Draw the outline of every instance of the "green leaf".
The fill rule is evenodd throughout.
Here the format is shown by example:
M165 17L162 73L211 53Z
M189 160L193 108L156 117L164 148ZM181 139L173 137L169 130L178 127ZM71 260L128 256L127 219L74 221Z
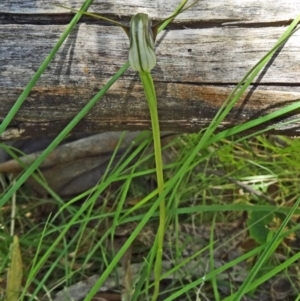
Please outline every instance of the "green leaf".
M267 242L270 231L268 227L268 225L272 220L274 216L274 214L266 214L266 212L258 211L254 211L250 213L250 216L247 222L247 224L249 228L250 237L252 237L257 243L261 245Z
M21 290L23 272L22 263L22 258L19 243L18 237L14 235L13 242L11 248L11 264L9 269L8 270L7 284L6 291L6 300L9 301L18 301Z

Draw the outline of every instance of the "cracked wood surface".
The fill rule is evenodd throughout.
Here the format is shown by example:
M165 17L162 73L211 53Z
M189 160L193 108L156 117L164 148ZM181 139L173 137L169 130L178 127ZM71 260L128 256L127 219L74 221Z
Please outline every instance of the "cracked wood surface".
M195 132L207 126L234 86L259 59L272 48L277 40L300 11L300 1L244 1L235 2L202 0L194 7L178 16L170 26L158 36L156 45L157 65L152 72L157 91L158 107L162 130L181 132ZM64 127L127 60L129 42L122 29L94 19L85 17L67 39L36 85L8 128L2 135L1 140L46 136L57 134ZM0 34L1 38L0 51L0 119L3 119L35 72L51 50L72 17L71 13L44 0L23 0L12 2L5 0L0 3ZM254 84L221 125L220 129L229 127L266 114L296 101L300 98L300 31L296 33L274 56L270 63L256 79ZM111 130L141 130L150 128L148 108L137 73L129 68L77 127L74 131L90 133ZM162 1L130 0L125 2L112 0L106 1L95 0L89 11L100 12L104 15L128 24L131 16L138 12L146 12L155 20L160 20L169 15L179 2L174 0ZM290 135L299 134L298 123L288 127L282 127L278 123L277 132ZM79 8L82 1L61 1L55 2L75 8ZM299 112L286 116L285 120L299 117Z

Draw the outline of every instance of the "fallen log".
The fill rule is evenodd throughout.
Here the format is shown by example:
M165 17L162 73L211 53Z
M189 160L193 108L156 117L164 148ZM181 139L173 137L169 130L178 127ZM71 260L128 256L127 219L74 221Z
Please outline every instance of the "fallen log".
M156 49L157 57L157 65L152 72L157 92L161 131L196 132L207 126L233 88L243 77L250 68L270 50L291 21L300 11L300 5L290 1L240 1L238 5L226 0L215 3L208 0L204 0L178 17L169 27L158 36ZM60 132L63 128L99 90L127 60L129 42L122 29L85 16L65 42L22 106L5 132L1 135L1 140L32 138L55 135ZM73 14L44 0L15 1L11 3L6 0L0 3L0 30L1 34L0 57L0 119L3 120L24 88L57 41ZM296 32L290 39L274 56L269 65L265 68L219 128L224 129L264 115L300 99L300 33ZM102 131L135 130L150 129L150 124L148 108L137 73L129 68L73 131L79 133L94 133ZM126 25L133 14L139 11L148 13L155 22L169 15L178 3L174 0L167 1L127 1L125 5L112 1L95 1L90 10L120 21L119 15ZM279 123L276 132L283 134L294 135L299 133L298 124L282 127L277 119L274 124ZM79 8L81 1L72 1L72 8ZM286 117L295 118L299 117L298 111ZM65 1L61 0L59 4L68 5Z

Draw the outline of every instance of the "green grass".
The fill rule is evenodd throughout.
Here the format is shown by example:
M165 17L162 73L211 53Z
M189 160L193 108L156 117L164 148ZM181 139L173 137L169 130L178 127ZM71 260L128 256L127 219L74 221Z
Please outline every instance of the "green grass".
M300 256L292 253L284 243L300 227L289 216L292 212L290 208L295 202L299 194L298 171L299 154L289 152L298 147L299 141L285 138L286 147L278 146L272 137L259 136L234 145L225 140L215 144L210 156L203 161L200 154L192 162L196 167L184 175L176 193L171 192L167 207L170 225L177 229L183 224L195 224L195 228L205 225L230 224L242 219L246 222L252 212L259 212L263 216L274 215L272 221L268 223L270 235L264 244L255 243L250 251L245 252L241 257L227 263L223 267L214 269L214 259L211 253L223 247L215 247L215 241L219 238L212 236L207 246L199 250L200 254L193 257L200 262L207 259L210 249L210 268L206 271L205 279L212 282L212 290L205 291L207 295L214 294L216 299L219 284L218 277L225 270L235 266L240 262L251 259L247 267L250 271L255 264L257 258L263 258L265 263L260 269L266 269L266 273L261 275L248 285L244 292L248 292L273 276L278 272L288 271L294 261ZM55 206L57 214L47 220L35 220L39 214L34 211L47 205L46 200L38 204L37 200L25 195L19 195L19 213L15 230L20 236L23 253L24 269L29 288L36 288L31 292L32 296L42 296L60 283L64 286L69 286L92 274L95 267L98 272L108 267L106 274L102 274L102 279L112 272L119 257L112 256L109 246L111 236L119 224L123 228L134 222L157 224L158 215L155 211L159 204L155 197L155 192L147 192L144 186L141 192L141 185L146 177L154 177L154 170L148 167L153 161L153 156L146 153L130 168L127 160L99 184L95 193L105 192L106 185L121 178L125 181L118 188L107 195L107 201L100 205L96 205L94 194L90 199L82 198L87 201L82 205L77 196L63 204L52 199L47 201ZM175 237L181 232L174 230L174 244L172 248L172 259L177 263L172 272L179 276L173 287L169 287L170 295L167 301L182 294L192 299L196 290L202 283L202 279L186 283L187 276L185 267L188 263L188 257L182 262L182 254L185 249L181 246L182 242ZM169 153L176 150L176 156L186 153L186 144L198 136L196 134L177 137L165 150ZM145 284L150 278L151 270L148 265L153 255L150 250L146 260L140 259L144 284L137 295L145 294ZM255 190L259 190L275 202L271 204L263 197L259 197L233 182L233 178ZM176 161L166 166L168 179L181 168L181 162ZM6 235L6 246L2 252L2 266L7 266L7 256L9 236ZM127 204L135 195L150 193L148 197L133 204ZM277 252L288 257L284 262L276 261L273 248L279 244ZM147 146L149 141L145 140L133 154L137 157ZM4 214L2 221L5 228L9 228L9 216ZM227 239L232 239L232 244L239 240L243 233L234 236L229 235ZM248 231L245 240L255 240ZM225 176L213 174L215 170L222 171ZM135 229L134 235L139 234L141 225ZM196 240L191 233L185 239ZM122 174L122 166L127 168L126 175ZM129 239L123 247L127 248L131 243ZM106 212L107 207L113 209L111 213ZM224 295L220 292L220 300L224 300ZM69 255L76 252L77 256L73 258ZM110 225L109 229L104 228L105 223ZM150 292L152 280L148 283ZM279 231L281 226L286 232ZM291 157L295 160L291 166ZM264 252L272 252L268 254L263 256ZM210 223L215 217L215 223Z
M85 301L91 300L93 296L109 276L116 275L118 263L139 238L144 227L158 222L158 208L162 199L166 200L167 223L165 228L173 227L175 235L172 257L176 263L172 270L178 276L176 283L162 288L161 294L167 293L163 300L173 300L180 296L187 300L195 300L195 294L203 294L214 300L239 300L247 293L257 294L258 287L279 273L289 273L300 255L292 250L287 243L300 228L293 216L298 213L299 197L299 144L298 140L264 135L273 126L268 126L262 131L249 134L251 128L298 109L300 103L294 103L267 115L215 134L216 129L256 76L268 62L276 50L289 38L300 18L298 17L289 27L270 52L256 65L252 68L228 98L208 128L197 134L178 136L164 147L164 153L173 154L173 160L164 166L165 186L163 193L158 197L158 191L144 184L146 178L155 181L154 157L147 150L152 140L148 133L143 133L132 148L123 156L113 169L107 172L96 187L69 200L63 200L47 187L51 199L36 199L19 188L43 161L105 93L127 68L127 63L115 75L87 104L32 165L28 166L14 184L4 188L0 201L1 210L0 259L1 275L5 275L8 264L9 244L11 239L9 234L11 206L8 202L17 191L18 200L15 231L20 239L23 259L24 287L19 300L33 300L51 292L73 284L97 272L100 276L95 285L87 295ZM248 222L240 234L235 234L228 243L234 243L242 236L242 242L252 241L252 248L243 250L240 256L217 267L213 253L222 247L213 231L221 223L229 225L238 220ZM180 225L187 223L193 225L195 229L201 225L211 225L210 237L207 245L198 251L198 256L192 255L181 261L183 250L179 234ZM143 296L150 301L153 285L152 273L156 252L156 242L151 244L140 258L140 270L132 300L138 300ZM78 12L51 53L20 96L0 127L0 134L4 131L38 79L48 65L60 46L81 16ZM229 292L226 296L219 288L218 276L242 262L247 262L248 275L239 287L227 281ZM205 260L209 263L205 268L202 277L192 278L184 268L192 258L196 260ZM135 223L123 245L112 247L116 230L127 227ZM50 205L55 207L52 214L41 215L39 210ZM284 259L278 262L275 253L284 254ZM34 177L43 184L42 178L35 172ZM81 10L86 10L90 4L87 0ZM101 195L104 200L100 206L97 201ZM117 159L112 155L111 163ZM261 235L261 230L264 226L265 232ZM248 231L244 238L243 231ZM165 278L170 271L163 274Z

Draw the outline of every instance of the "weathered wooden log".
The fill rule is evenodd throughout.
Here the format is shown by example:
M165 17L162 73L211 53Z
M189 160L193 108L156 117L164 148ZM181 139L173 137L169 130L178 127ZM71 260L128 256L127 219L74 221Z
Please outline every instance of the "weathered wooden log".
M277 40L300 11L300 2L280 0L274 1L243 0L238 2L202 0L195 6L178 17L157 39L157 65L152 72L157 92L161 129L179 132L195 132L207 126L234 86L259 59L272 48ZM2 136L1 140L47 136L57 134L81 109L127 60L129 41L122 29L85 16L82 21L70 35L36 85L12 122ZM0 2L0 33L1 37L0 52L0 120L4 118L26 85L57 41L73 14L44 0L21 0L12 2L5 0ZM257 78L250 89L219 128L229 127L266 114L300 99L300 31L296 33L275 55L270 63ZM78 125L74 131L90 133L111 130L136 130L149 129L150 125L148 108L137 73L129 68L92 110ZM128 24L131 16L137 12L144 12L149 14L155 22L169 15L179 2L175 0L161 1L132 0L125 3L112 0L106 1L95 0L90 10ZM287 134L297 134L300 130L294 126L282 128L278 125L277 132ZM61 0L60 4L79 8L82 2L78 0L68 2ZM298 112L288 118L300 117Z

